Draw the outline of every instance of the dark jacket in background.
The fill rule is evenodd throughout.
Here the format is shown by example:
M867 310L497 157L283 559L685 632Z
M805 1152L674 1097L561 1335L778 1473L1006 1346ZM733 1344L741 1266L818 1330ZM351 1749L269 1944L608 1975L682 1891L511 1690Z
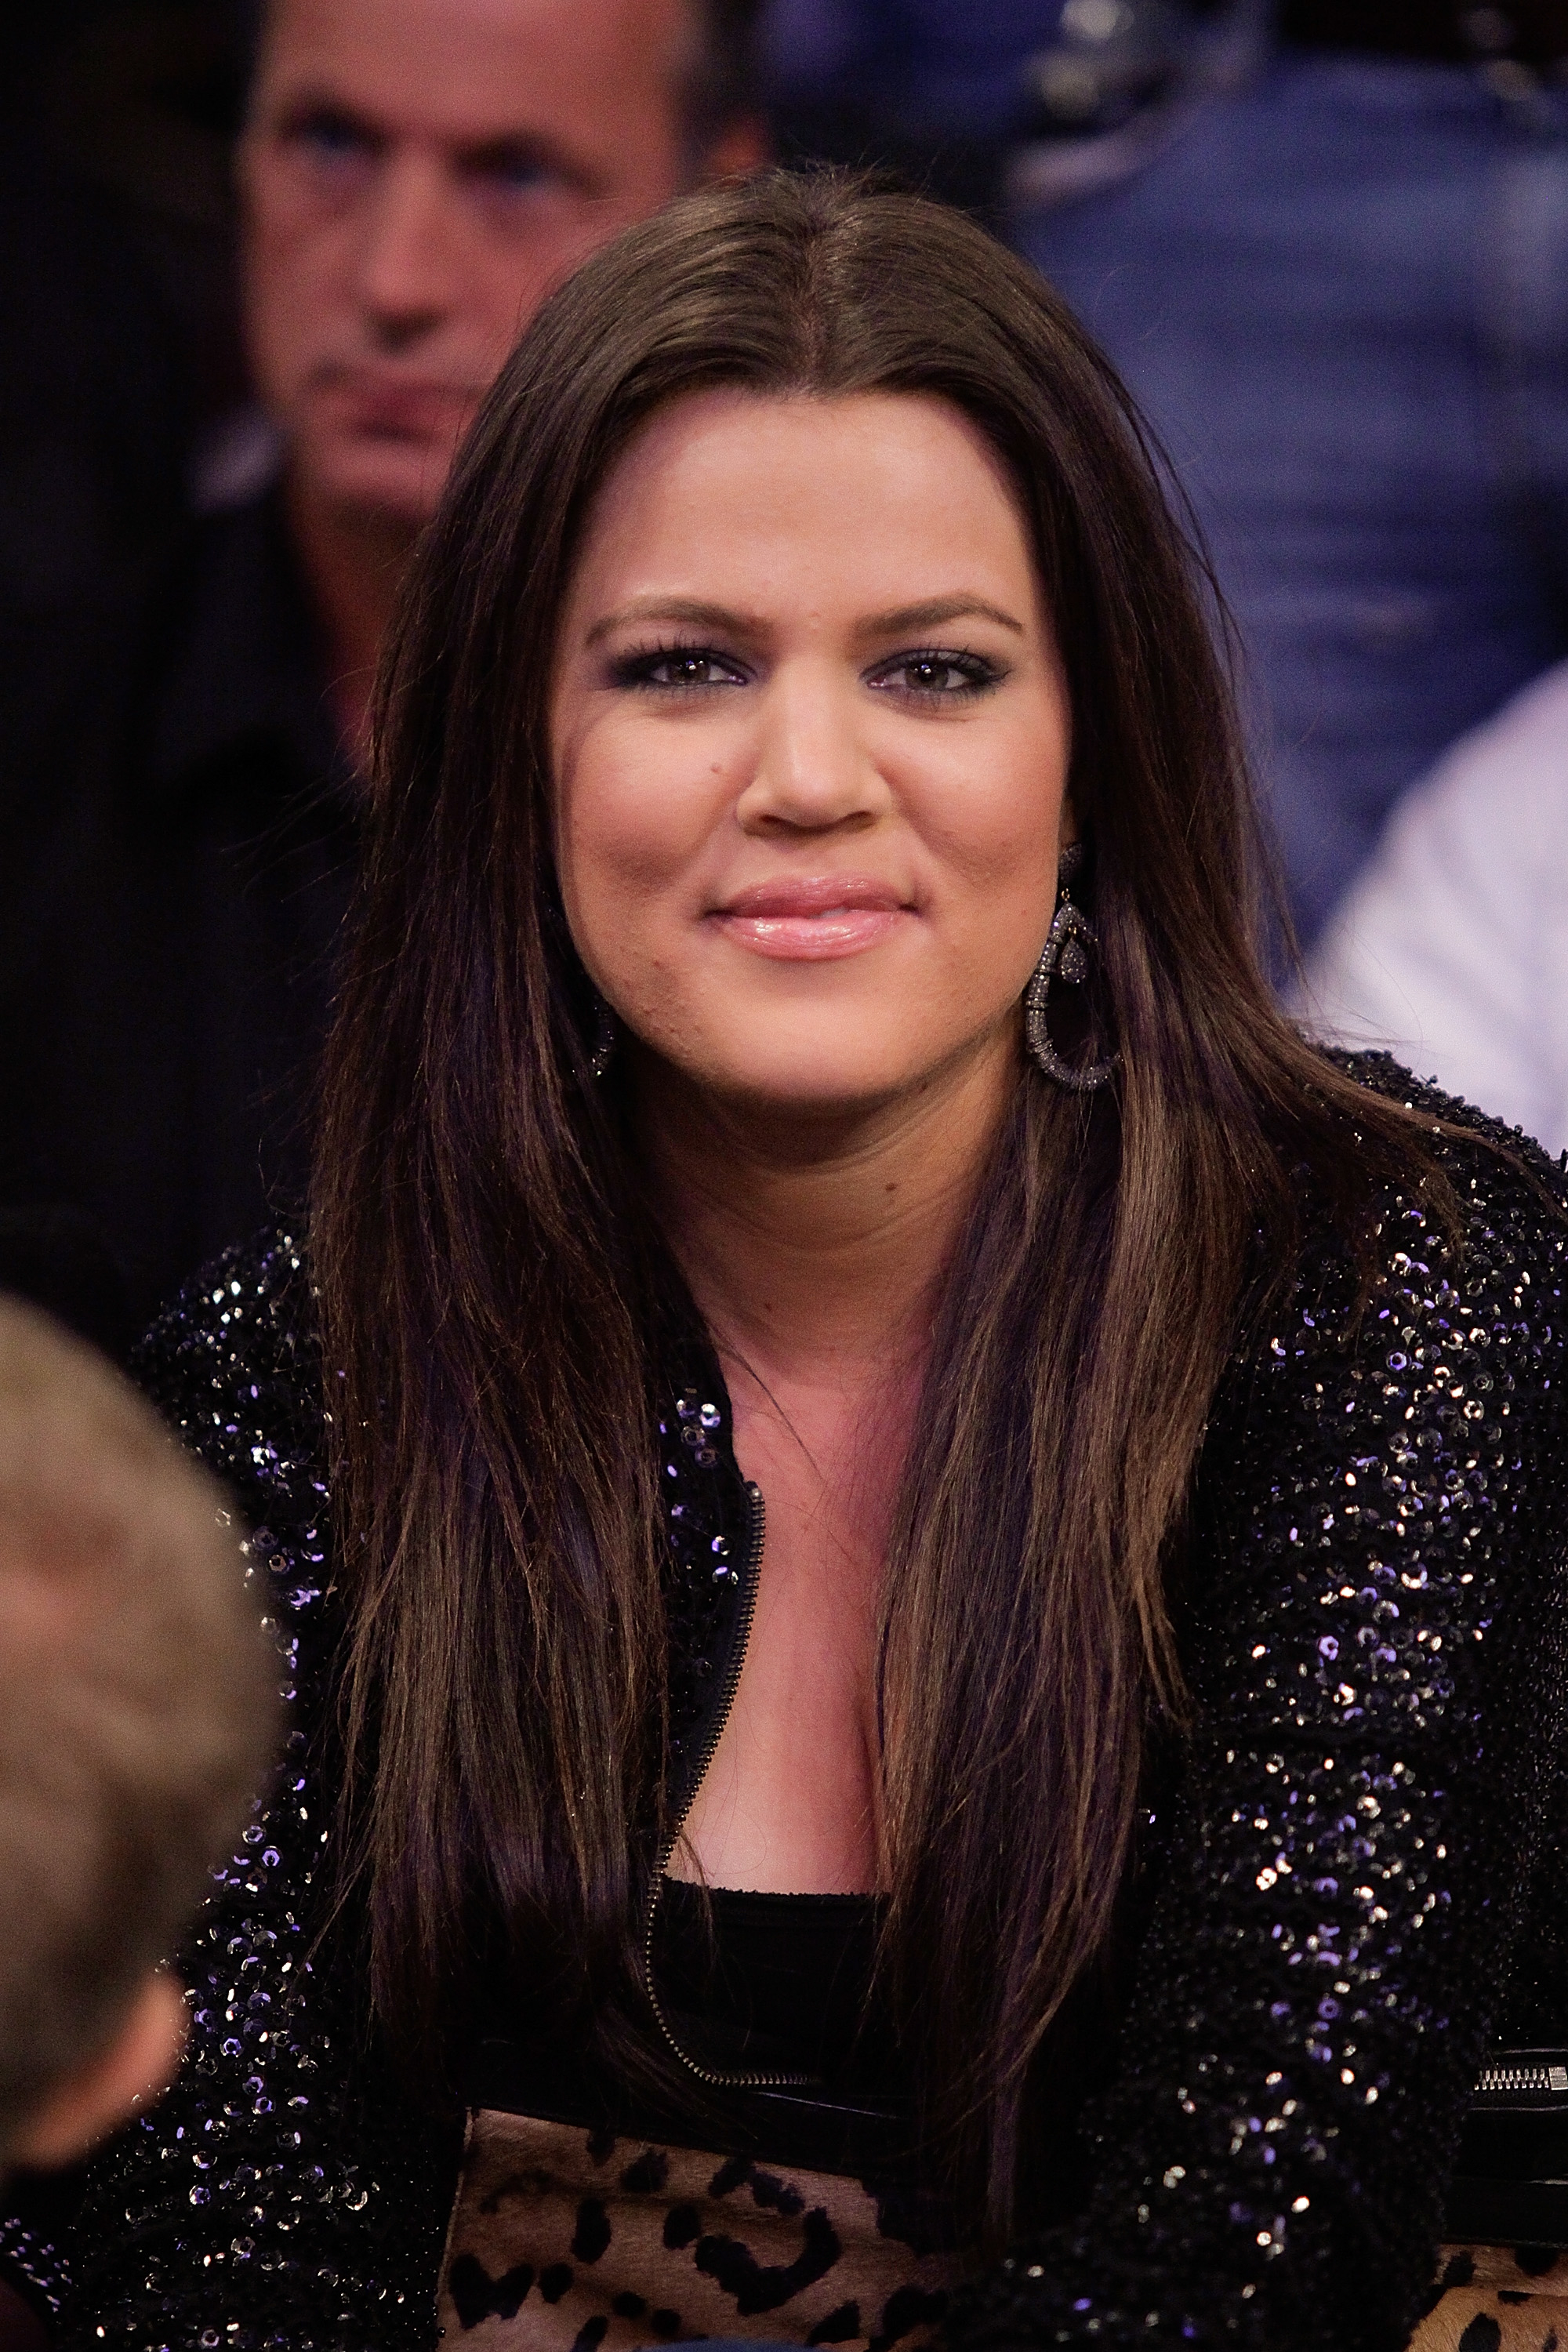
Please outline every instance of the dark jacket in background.
M197 1265L250 1231L303 1182L309 1092L330 998L332 956L355 856L353 787L335 743L308 608L274 496L195 523L153 582L97 619L74 649L71 724L31 773L5 770L0 822L0 1204L68 1210L100 1232L123 1273L128 1317L140 1325Z

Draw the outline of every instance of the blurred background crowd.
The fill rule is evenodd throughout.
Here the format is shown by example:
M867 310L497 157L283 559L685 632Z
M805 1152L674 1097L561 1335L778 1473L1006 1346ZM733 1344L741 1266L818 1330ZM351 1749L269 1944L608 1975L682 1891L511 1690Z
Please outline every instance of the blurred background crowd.
M5 17L0 80L0 1286L30 1292L118 1353L174 1284L298 1192L335 937L353 876L369 685L404 562L486 383L534 305L582 253L702 177L809 157L879 163L983 215L1048 276L1122 370L1212 552L1302 970L1279 944L1280 982L1324 1034L1380 1044L1552 1147L1568 1146L1568 0L59 0Z

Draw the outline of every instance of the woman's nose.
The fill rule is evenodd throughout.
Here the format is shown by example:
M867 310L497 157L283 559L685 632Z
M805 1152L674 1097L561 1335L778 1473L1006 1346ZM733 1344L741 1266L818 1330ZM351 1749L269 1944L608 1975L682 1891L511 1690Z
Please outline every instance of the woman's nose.
M823 673L826 667L814 664L794 672L786 667L771 681L761 699L751 777L738 801L736 813L744 828L818 832L847 826L856 830L874 823L889 805L889 793L865 739L854 688Z

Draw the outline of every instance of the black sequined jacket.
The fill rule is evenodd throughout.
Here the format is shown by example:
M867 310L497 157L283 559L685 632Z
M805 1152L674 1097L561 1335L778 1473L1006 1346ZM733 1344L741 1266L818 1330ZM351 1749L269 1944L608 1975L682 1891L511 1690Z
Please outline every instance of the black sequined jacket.
M1216 1395L1193 1495L1189 1570L1178 1631L1195 1713L1146 1862L1152 1894L1112 2078L1088 2116L1093 2189L1079 2217L1021 2244L968 2289L948 2326L956 2352L1005 2345L1214 2345L1396 2352L1423 2310L1459 2119L1490 2035L1546 2040L1568 2019L1563 1757L1568 1443L1563 1416L1565 1227L1516 1169L1473 1147L1443 1146L1469 1226L1462 1259L1451 1258L1418 1205L1390 1200L1382 1227L1387 1281L1354 1327L1347 1253L1321 1230L1269 1329L1234 1361ZM226 1871L184 1963L194 2007L190 2051L175 2090L100 2159L79 2226L63 2250L14 2242L11 2255L61 2303L60 2340L76 2351L407 2352L434 2344L433 2297L462 2123L412 2114L358 2033L351 1995L310 1952L312 1891L330 1845L331 1801L308 1763L331 1628L330 1517L310 1292L296 1244L279 1236L222 1260L153 1334L144 1375L191 1444L231 1482L270 1589L297 1696L293 1746L276 1792ZM722 1500L737 1483L721 1391L700 1382L674 1393L666 1425L676 1727L690 1741L732 1653L741 1587ZM1477 1119L1370 1059L1359 1075L1446 1116ZM1562 1180L1525 1146L1520 1151L1549 1187Z

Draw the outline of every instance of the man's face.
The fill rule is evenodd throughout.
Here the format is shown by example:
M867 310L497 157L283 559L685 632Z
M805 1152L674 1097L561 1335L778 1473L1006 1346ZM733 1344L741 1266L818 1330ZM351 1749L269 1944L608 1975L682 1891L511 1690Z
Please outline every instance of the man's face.
M681 78L696 24L689 0L274 0L239 164L246 226L246 295L252 360L261 396L287 438L298 488L320 505L417 525L432 511L461 433L509 349L541 300L590 250L671 197L689 176L680 110Z

